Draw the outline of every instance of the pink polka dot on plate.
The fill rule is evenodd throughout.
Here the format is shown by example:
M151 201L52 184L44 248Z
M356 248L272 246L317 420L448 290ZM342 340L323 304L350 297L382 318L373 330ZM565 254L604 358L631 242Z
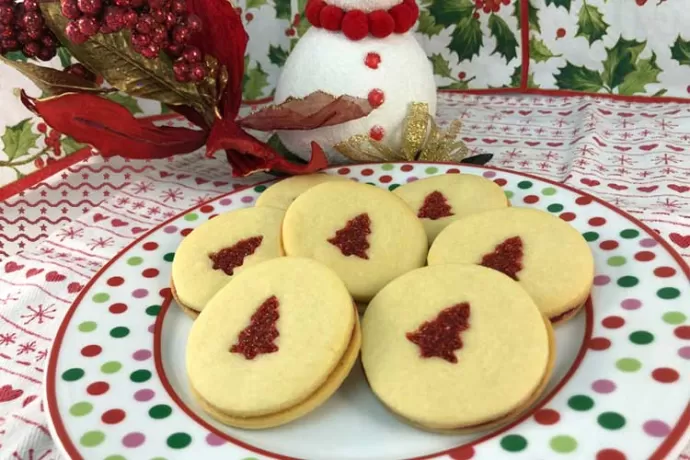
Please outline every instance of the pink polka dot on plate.
M609 276L605 275L599 275L595 276L593 281L594 285L599 286L603 286L608 284L611 280Z
M643 426L644 431L649 435L655 437L665 437L670 433L671 429L668 424L660 420L650 420L645 422Z
M413 176L411 178L410 176L407 180L408 183L413 182L417 180L418 180L418 178Z
M148 328L148 332L153 333L155 329L155 323L151 324Z
M164 232L169 234L177 232L178 228L177 227L173 225L169 225L164 228Z
M214 433L209 433L206 437L206 442L211 446L219 446L225 444L227 441Z
M496 173L493 171L487 171L483 173L483 176L486 178L492 178L496 176Z
M148 295L148 291L146 289L140 288L142 289L137 289L132 292L132 296L135 298L142 298L147 296Z
M657 245L657 241L651 238L647 238L640 240L640 246L647 248L653 247Z
M690 360L690 346L686 346L684 347L683 347L678 350L678 354L681 358Z
M232 204L232 199L228 198L223 198L225 199L221 199L219 202L220 205L225 206Z
M145 440L144 434L139 432L133 432L124 436L122 440L122 444L126 447L131 448L135 448L143 444Z
M133 353L133 358L138 361L142 361L150 358L152 355L151 351L145 349L141 349Z
M250 203L254 201L254 198L251 196L245 196L241 198L241 201L244 203Z
M593 390L598 393L605 394L611 393L616 389L616 385L613 381L605 379L601 379L593 382L591 386Z
M142 389L134 393L134 399L139 402L145 402L151 400L155 395L154 391L149 389Z
M623 309L630 310L635 310L641 307L642 306L642 302L640 300L632 298L628 298L630 299L626 299L621 302L621 306Z

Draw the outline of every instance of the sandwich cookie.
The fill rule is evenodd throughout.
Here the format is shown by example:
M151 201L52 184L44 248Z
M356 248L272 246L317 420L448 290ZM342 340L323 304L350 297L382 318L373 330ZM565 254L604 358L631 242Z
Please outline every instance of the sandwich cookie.
M381 290L370 303L362 321L363 340L362 361L367 379L374 393L390 411L415 426L434 431L475 431L510 422L530 407L543 392L553 367L555 351L551 326L524 289L508 277L496 271L473 265L439 265L417 269L398 278Z
M477 264L500 271L518 282L532 297L544 315L554 323L562 323L574 316L585 303L592 287L594 274L594 261L589 246L579 232L566 222L546 212L524 208L509 208L468 216L450 225L438 235L429 252L428 265L464 263Z
M349 180L343 177L324 174L317 174L294 176L281 180L272 185L262 193L254 204L259 207L268 206L286 210L297 197L309 189L324 182L335 181L342 181Z
M282 425L305 415L323 403L337 390L352 368L360 350L361 336L358 319L352 300L343 283L333 271L319 262L303 258L283 257L252 266L237 275L211 299L192 326L186 349L186 367L193 395L204 410L222 423L239 428L258 429Z

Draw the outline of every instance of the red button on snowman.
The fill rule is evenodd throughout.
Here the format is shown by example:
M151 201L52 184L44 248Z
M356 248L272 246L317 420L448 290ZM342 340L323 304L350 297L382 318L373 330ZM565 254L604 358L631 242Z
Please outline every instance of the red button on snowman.
M312 26L300 40L286 62L276 88L275 103L280 104L291 98L303 98L315 92L322 91L335 97L346 95L366 99L374 110L367 116L336 125L309 130L282 130L277 132L282 142L289 150L307 160L311 154L311 142L315 141L324 148L332 165L350 161L334 149L335 145L355 135L365 135L395 150L400 149L402 142L402 126L411 102L427 103L430 115L435 115L437 93L431 65L426 54L410 31L418 18L419 10L414 0L310 0L306 8L306 15Z

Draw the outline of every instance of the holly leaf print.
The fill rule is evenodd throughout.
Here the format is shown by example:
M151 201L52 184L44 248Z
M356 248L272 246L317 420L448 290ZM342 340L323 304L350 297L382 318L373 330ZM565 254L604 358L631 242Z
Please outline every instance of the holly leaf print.
M451 70L448 61L440 54L433 54L429 59L432 64L434 74L444 77L450 78L451 74Z
M634 64L642 51L646 45L646 42L639 42L635 40L626 40L621 37L613 48L606 48L607 53L607 57L603 64L604 70L602 75L603 81L610 90L612 90L621 84L627 75L634 70Z
M489 26L492 36L494 36L496 40L496 46L492 54L499 53L505 58L507 63L517 57L517 53L518 43L513 33L505 21L499 16L495 14L491 14L489 21Z
M530 1L527 2L528 8L528 22L530 30L534 30L541 33L541 30L539 25L538 12L538 8L534 7ZM520 2L516 2L516 5L519 5Z
M252 9L259 8L267 3L267 0L246 0L246 9Z
M555 55L546 45L543 40L532 37L529 42L530 50L530 57L537 63L546 61L553 57L559 57L563 55L561 54Z
M471 16L461 20L451 35L451 41L448 47L451 51L455 52L458 56L459 61L470 59L475 55L479 54L480 49L483 44L483 36L479 21Z
M135 115L139 113L143 113L143 111L139 105L138 101L134 98L124 93L115 92L117 93L110 93L106 95L106 98L119 104L126 108L131 114Z
M522 74L522 66L520 65L515 68L515 70L511 77L510 87L516 87L516 88L521 86ZM539 85L534 82L534 72L528 72L527 88L539 88Z
M623 95L632 95L636 93L645 93L645 85L652 83L659 83L657 78L661 70L656 63L656 56L653 52L651 58L647 60L641 59L636 63L634 72L628 74L618 88L618 94Z
M440 89L449 90L465 90L469 89L469 80L467 81L456 81L448 85L440 87Z
M268 54L270 62L278 66L278 67L282 67L287 59L289 53L281 47L277 46L269 45L269 54Z
M435 0L429 8L429 12L433 17L436 24L446 27L456 25L458 29L461 27L460 23L464 20L472 17L475 9L474 3L470 0Z
M439 34L444 28L442 25L438 25L436 24L433 16L426 10L421 10L420 13L417 31L418 32L431 37Z
M5 133L1 136L4 146L4 151L10 161L28 154L30 150L36 147L36 142L41 136L32 132L33 122L29 117L12 126L6 126Z
M555 75L556 83L559 88L590 92L599 92L603 87L604 82L601 75L597 72L583 67L575 66L569 62L564 67L559 69L559 73Z
M576 36L582 36L586 38L590 45L604 36L608 30L609 24L605 22L602 15L597 7L583 3L578 16L578 27Z
M671 53L672 59L676 60L679 64L684 65L690 65L690 41L686 41L682 39L679 35L671 49Z
M282 19L291 20L291 0L275 0L275 4L276 16L278 19Z
M257 63L256 67L247 71L246 73L247 79L243 89L243 96L245 100L253 100L260 99L263 95L264 88L268 86L268 74L262 69L260 64Z
M61 148L63 152L67 155L74 153L89 146L86 144L82 144L76 141L70 137L63 137L61 140Z
M545 2L547 6L551 5L555 5L557 7L561 6L565 8L566 10L570 11L571 4L571 0L546 0L546 2Z

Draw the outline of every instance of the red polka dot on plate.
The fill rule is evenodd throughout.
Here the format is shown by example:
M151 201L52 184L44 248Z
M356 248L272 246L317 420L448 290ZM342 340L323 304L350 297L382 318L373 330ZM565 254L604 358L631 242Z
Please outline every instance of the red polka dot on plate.
M94 357L98 355L102 352L102 347L98 345L90 345L83 347L81 350L81 354L86 357Z
M593 198L589 196L582 196L580 197L579 197L575 200L576 204L581 205L587 205L593 202Z
M672 383L678 380L680 376L676 370L669 368L656 368L652 373L653 379L660 383Z
M616 449L604 449L596 453L596 460L627 460L627 457L623 453Z
M199 210L203 213L209 213L213 211L214 210L213 206L209 205L203 205Z
M370 168L366 168L361 171L361 175L365 176L369 176L373 175L374 171L371 169Z
M535 195L528 195L522 200L526 203L529 204L533 204L538 202L539 201L539 197Z
M536 422L542 425L552 425L557 423L560 419L560 415L557 411L550 409L540 409L534 414L534 418Z
M605 318L604 318L601 323L605 328L612 329L617 329L621 327L625 324L625 320L622 317L618 316L609 316Z
M116 424L122 422L125 418L126 414L123 410L119 409L112 409L107 411L102 414L101 419L104 423L109 424Z
M99 381L90 384L86 389L87 393L94 396L101 395L105 393L109 390L109 384L103 381Z
M172 296L171 289L169 288L164 288L159 291L159 295L164 298L168 298Z
M567 222L573 221L576 217L576 216L574 213L570 212L565 212L559 215L559 217L563 220Z
M379 181L382 183L389 183L392 181L392 177L388 175L384 175L379 178Z
M600 351L608 349L611 345L611 341L609 339L602 337L593 337L589 342L589 348L596 351Z
M606 224L606 219L601 217L596 217L589 219L588 223L592 226L602 226Z
M345 167L337 170L338 174L342 175L346 175L350 173L350 169Z
M148 242L143 245L143 249L151 251L156 249L159 247L158 243L154 242Z
M675 275L677 271L673 268L664 266L665 267L659 267L654 270L654 272L655 276L663 278L671 277Z
M413 166L409 164L405 164L400 167L401 171L406 172L412 171L413 170Z
M447 174L459 174L460 172L460 170L456 168L451 168L447 170Z
M600 243L599 246L602 250L611 250L616 249L619 245L620 244L616 241L612 240L607 240Z
M182 236L186 236L190 234L193 230L192 228L186 228L182 230L181 229L180 233Z
M468 460L473 458L475 454L474 446L460 446L447 453L452 459L457 460Z
M643 262L651 261L652 260L656 257L655 253L648 251L641 251L637 253L634 256L636 260Z
M120 314L126 311L128 307L127 306L126 304L122 303L114 303L116 304L112 304L109 308L110 313L115 314Z
M112 277L107 280L107 284L110 286L115 287L122 285L124 282L124 278L117 276L113 277Z
M502 187L506 185L507 183L507 181L505 179L501 178L493 180L495 183Z
M159 275L159 271L157 269L153 268L147 268L149 269L145 269L142 273L143 277L148 278L153 278Z
M685 340L690 340L690 326L679 326L674 330L674 334L679 338Z

